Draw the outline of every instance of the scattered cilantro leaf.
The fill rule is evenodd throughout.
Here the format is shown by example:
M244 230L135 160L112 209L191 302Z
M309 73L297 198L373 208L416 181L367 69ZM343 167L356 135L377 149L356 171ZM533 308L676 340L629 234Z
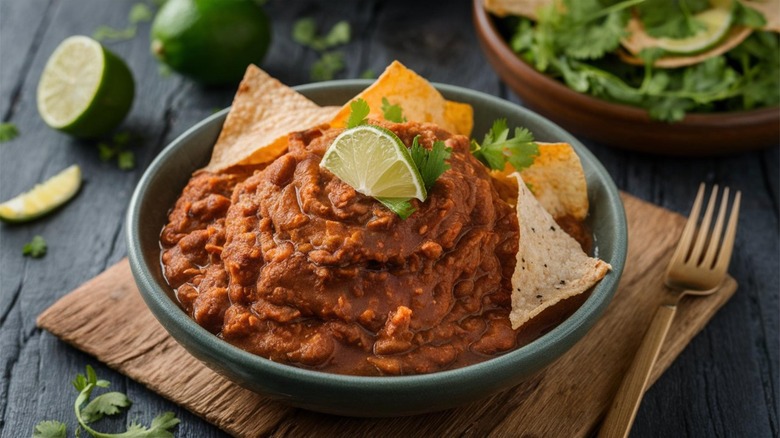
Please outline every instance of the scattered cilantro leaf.
M452 148L446 146L444 142L440 141L435 141L432 148L429 150L420 145L418 140L419 136L415 136L410 151L410 155L422 178L427 192L434 184L441 174L451 167L446 161L451 156Z
M351 112L347 120L347 128L353 128L366 123L366 118L370 112L370 108L367 102L363 98L358 98L350 103L350 108Z
M509 135L510 131L507 125L506 119L497 119L485 136L482 145L472 138L471 151L473 155L489 168L496 170L503 170L508 161L518 172L533 164L535 157L539 155L539 150L530 131L525 128L515 128L514 137L510 139Z
M66 438L66 425L62 422L51 420L39 422L35 427L32 437L35 438Z
M92 38L98 41L105 42L125 41L134 38L136 34L136 26L131 26L121 29L114 28L106 25L99 25L92 34Z
M767 24L767 20L762 13L740 1L734 1L733 4L734 10L733 25L749 27L755 29L759 29Z
M148 22L152 20L153 14L150 8L144 3L139 2L133 5L130 10L128 19L131 24L136 24L144 22Z
M82 430L95 438L173 438L173 434L170 430L180 422L172 412L165 412L155 417L148 428L132 421L125 432L116 434L98 432L89 425L108 415L115 415L132 404L125 394L117 392L106 392L90 399L95 388L106 388L110 385L108 381L99 379L91 366L87 365L85 374L78 373L72 382L73 386L79 393L74 403L73 409L79 425L75 432L75 436L81 436ZM42 421L36 425L33 438L64 438L66 433L66 425L57 421Z
M44 238L39 235L35 235L31 241L23 246L22 252L24 256L29 256L33 258L41 258L46 255L47 249L47 244Z
M0 143L9 141L14 139L18 137L19 133L18 129L15 124L8 122L4 123L0 123Z
M351 38L351 27L349 22L342 20L337 23L324 35L317 35L317 25L315 19L311 17L305 17L296 21L293 26L292 33L292 38L295 42L313 49L319 52L323 52L339 45L348 43Z
M710 7L709 0L680 0L676 1L662 0L646 0L637 7L640 19L647 33L654 37L683 38L691 36L703 29L704 25L695 19L694 15Z
M119 169L124 170L131 170L135 168L135 154L131 151L126 150L120 152L118 156L117 162Z
M332 80L338 72L342 71L345 67L344 57L344 53L340 51L333 51L325 53L316 61L312 65L310 74L312 80L319 81Z
M376 79L376 74L374 70L369 68L360 73L359 78L362 79Z
M395 213L404 220L417 210L411 205L410 199L404 198L376 198L377 200L390 210Z
M125 394L118 392L108 392L98 396L91 400L81 412L82 417L86 423L91 423L99 420L105 415L114 415L120 412L122 408L130 407L131 403Z
M397 123L401 123L407 121L403 115L403 111L400 105L394 104L390 104L386 97L382 97L382 105L381 109L383 113L384 118L389 121Z

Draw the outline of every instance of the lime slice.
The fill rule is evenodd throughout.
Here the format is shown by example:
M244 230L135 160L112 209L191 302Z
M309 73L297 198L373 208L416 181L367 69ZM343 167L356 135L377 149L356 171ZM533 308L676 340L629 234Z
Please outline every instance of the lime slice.
M695 20L703 24L705 28L692 36L678 39L666 38L661 38L657 39L657 47L661 48L671 53L682 54L691 54L703 51L713 46L722 40L731 27L733 19L732 9L723 7L706 10L694 16Z
M72 165L44 182L35 186L29 191L21 194L5 202L0 205L0 220L13 223L26 222L42 216L62 205L71 199L78 191L81 185L81 172L78 165Z
M78 137L97 137L114 129L126 115L132 103L134 91L134 85L132 75L124 62L96 41L84 36L74 36L66 39L58 46L48 60L42 74L37 91L37 103L39 112L46 124L53 128Z
M423 181L405 145L394 133L386 129L371 125L362 125L355 128L346 130L337 137L324 155L320 165L333 173L360 193L376 198L386 198L403 199L416 198L424 202L426 193Z

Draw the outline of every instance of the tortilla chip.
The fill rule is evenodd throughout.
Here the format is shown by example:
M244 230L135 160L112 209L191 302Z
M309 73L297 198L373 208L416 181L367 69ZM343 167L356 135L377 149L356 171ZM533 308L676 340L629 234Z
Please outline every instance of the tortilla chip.
M536 198L549 213L555 218L570 216L580 221L584 220L587 216L589 208L586 179L579 158L573 148L568 143L538 143L540 155L535 158L533 165L521 172L521 176ZM491 175L498 181L497 188L501 197L511 205L515 205L517 197L517 181L512 175L516 170L508 163L503 171L491 171Z
M287 146L287 134L292 130L298 131L308 129L329 122L339 109L335 107L321 107L285 85L254 65L250 65L247 70L235 96L232 106L213 151L211 159L205 170L218 171L238 164L258 164L272 161L284 152Z
M604 277L611 268L609 264L601 260L587 256L581 248L579 243L560 228L552 217L528 190L520 174L513 173L518 182L517 214L519 221L519 250L516 257L517 263L512 279L512 309L510 314L511 328L516 329L549 307L563 300L577 295L586 291Z
M502 17L509 15L516 15L532 19L537 21L539 9L546 7L554 3L554 0L484 0L484 6L486 10L497 16Z
M654 66L664 68L673 68L694 65L713 57L722 55L740 44L752 33L752 29L741 27L736 27L731 29L719 44L703 52L686 56L665 56L658 59L654 62ZM636 18L630 18L626 29L630 35L622 40L621 44L627 51L618 51L620 58L625 62L636 65L644 65L644 61L637 56L642 50L658 46L657 39L646 33L640 21Z
M429 122L437 124L442 128L452 133L470 136L473 125L473 110L470 105L446 100L429 82L397 61L393 61L373 84L352 99L362 98L367 102L371 110L369 117L384 119L382 109L382 99L386 98L391 105L399 105L403 111L403 115L408 121ZM331 121L331 125L335 127L344 127L351 111L348 101Z

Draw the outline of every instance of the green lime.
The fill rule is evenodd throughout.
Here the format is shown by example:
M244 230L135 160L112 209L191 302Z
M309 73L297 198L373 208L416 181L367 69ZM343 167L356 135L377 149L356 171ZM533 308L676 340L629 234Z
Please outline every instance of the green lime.
M58 46L48 60L42 74L37 91L37 99L38 111L43 119L50 127L78 137L97 137L114 129L127 114L132 104L134 93L134 84L131 72L123 61L96 41L84 36L74 36L66 39Z
M236 82L240 80L249 64L261 62L268 48L271 37L270 23L264 10L253 0L168 0L159 10L152 25L151 36L151 50L156 57L172 69L201 83L215 85Z
M13 223L27 222L42 216L62 205L75 196L81 185L81 172L78 165L72 165L44 182L35 186L30 190L0 204L0 220Z
M376 198L388 198L401 199L416 198L423 202L426 197L425 186L407 148L399 138L389 130L371 125L363 125L346 130L336 138L323 157L320 166L329 170L360 193Z
M706 10L695 15L694 19L705 27L695 34L689 37L677 39L667 38L659 38L657 46L671 53L680 54L694 54L705 50L715 45L723 39L730 29L733 21L733 9L725 7L718 7Z

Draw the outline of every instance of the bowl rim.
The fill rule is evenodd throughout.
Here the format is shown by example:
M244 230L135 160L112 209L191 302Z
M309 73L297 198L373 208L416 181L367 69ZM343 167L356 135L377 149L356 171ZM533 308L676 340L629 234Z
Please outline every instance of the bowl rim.
M585 334L601 315L613 297L625 264L627 248L627 227L624 208L617 187L609 174L597 158L571 134L551 121L519 105L482 92L448 84L432 83L442 94L458 94L489 101L491 105L511 109L537 124L563 132L562 140L571 143L579 157L591 167L603 187L604 205L608 206L609 214L617 219L614 226L617 230L614 257L609 261L613 269L596 286L590 296L572 315L545 334L526 345L485 361L463 367L426 374L394 376L365 376L345 375L301 368L276 362L248 352L220 339L196 323L170 298L161 285L154 281L151 268L142 254L140 240L134 236L139 234L141 221L138 213L142 199L158 169L177 150L183 147L204 128L225 117L230 108L226 108L202 120L177 137L162 150L143 173L130 200L126 217L127 223L126 242L130 264L141 294L153 313L162 312L176 327L204 341L204 348L218 357L226 357L225 362L237 365L248 371L270 372L279 377L295 379L298 383L321 385L324 379L336 386L366 390L388 390L400 387L430 387L481 375L498 369L511 369L545 355L553 354L557 345L572 345ZM300 92L348 87L366 87L372 80L348 79L322 82L292 87ZM145 289L155 293L145 293Z
M650 118L648 112L641 108L626 104L612 102L583 93L575 91L559 81L539 71L516 55L511 49L496 27L492 15L484 8L483 0L473 0L473 14L477 32L481 33L489 48L497 53L507 64L510 69L534 76L548 88L553 89L578 106L587 105L595 108L597 112L608 113L610 117L637 122L656 124L660 126L668 126L668 124ZM692 127L718 126L728 122L737 125L746 124L753 125L756 117L770 121L776 119L780 110L780 106L773 106L748 110L711 113L686 113L684 118L674 124Z

